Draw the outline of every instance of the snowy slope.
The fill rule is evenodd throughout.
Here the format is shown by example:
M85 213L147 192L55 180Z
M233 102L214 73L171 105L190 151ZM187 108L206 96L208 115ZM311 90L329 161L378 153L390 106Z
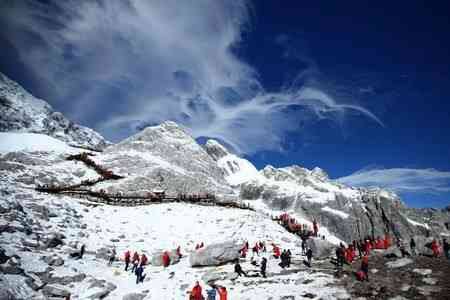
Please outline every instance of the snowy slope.
M65 143L61 141L51 137L43 134L25 133L6 133L0 132L0 153L3 152L3 153L19 151L26 151L30 152L37 151L46 151L65 152L69 152L75 150L70 147Z
M89 128L78 125L67 119L59 112L55 112L51 106L46 102L33 96L24 89L17 83L11 80L0 72L0 132L29 132L46 134L67 143L97 149L102 149L109 144L100 134Z

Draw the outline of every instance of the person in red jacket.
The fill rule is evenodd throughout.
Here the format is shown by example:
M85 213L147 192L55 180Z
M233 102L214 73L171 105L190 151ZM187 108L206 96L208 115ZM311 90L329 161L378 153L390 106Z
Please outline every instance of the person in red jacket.
M439 246L436 240L433 240L431 244L431 250L433 251L433 255L434 257L438 257L439 255Z
M314 218L313 222L313 226L314 236L317 237L318 235L318 229L319 231L318 226L318 224L316 220Z
M163 266L166 267L168 267L170 264L170 257L167 251L165 251L162 258L163 262Z
M366 240L365 245L365 253L366 255L370 255L370 252L372 248L372 246L369 240Z
M219 287L218 292L219 296L219 300L227 300L227 292L226 288L222 286L223 287Z
M192 290L190 294L190 299L195 300L202 300L203 296L202 295L202 289L198 281L196 281L196 283Z
M125 267L125 271L127 271L129 266L131 255L129 250L128 250L124 253Z
M138 252L136 251L133 255L132 260L133 261L131 261L133 265L132 269L132 273L133 271L134 273L137 268L139 264L139 260L140 261Z
M278 259L279 258L281 254L280 252L280 248L274 244L273 245L274 257Z
M148 260L148 259L145 254L142 254L140 261L140 266L143 266L147 264Z

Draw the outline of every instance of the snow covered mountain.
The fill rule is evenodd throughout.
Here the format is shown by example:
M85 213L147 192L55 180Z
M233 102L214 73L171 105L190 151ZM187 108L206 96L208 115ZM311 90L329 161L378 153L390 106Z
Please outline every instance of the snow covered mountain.
M31 95L17 83L11 80L0 72L0 132L21 132L40 133L48 135L72 145L87 147L100 150L109 144L100 134L89 128L78 125L64 117L60 112L56 112L48 103Z
M249 204L271 214L286 212L295 217L299 222L310 225L315 218L321 225L321 232L326 235L333 235L342 240L349 240L366 235L383 236L386 229L402 239L419 234L426 235L428 231L437 236L442 233L450 234L445 225L449 218L447 213L439 211L431 211L409 209L398 195L389 191L375 188L369 189L350 187L331 180L325 171L317 167L311 170L296 165L282 168L275 168L269 165L259 171L250 162L231 153L222 145L216 141L210 140L206 143L205 148L216 161L218 166L225 172L225 178L229 184L239 189L241 199L247 200Z

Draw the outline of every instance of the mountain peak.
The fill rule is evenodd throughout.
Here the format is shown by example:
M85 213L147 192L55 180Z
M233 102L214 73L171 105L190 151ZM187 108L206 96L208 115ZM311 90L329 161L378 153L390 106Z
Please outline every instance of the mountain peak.
M208 154L216 161L230 154L230 152L221 144L217 141L213 139L209 139L205 144L205 148Z

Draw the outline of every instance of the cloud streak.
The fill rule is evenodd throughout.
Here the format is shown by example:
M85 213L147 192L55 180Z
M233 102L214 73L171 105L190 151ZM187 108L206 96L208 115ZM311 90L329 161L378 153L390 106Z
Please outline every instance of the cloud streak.
M0 4L1 22L8 27L7 37L18 50L22 61L38 77L41 84L46 86L59 107L64 107L70 116L97 129L109 138L116 140L131 134L139 127L168 120L179 122L189 128L195 137L212 137L223 141L243 155L262 150L280 150L284 137L290 132L299 130L301 122L311 122L321 119L342 120L357 114L382 126L383 122L363 106L337 101L312 78L318 71L314 63L310 66L315 70L303 70L290 86L276 91L266 91L259 81L257 71L233 53L233 48L240 47L242 32L250 28L251 4L247 1L57 1L47 4L31 1L7 1Z
M398 168L393 168L391 169L382 169L362 170L348 176L339 178L335 181L353 186L377 186L389 189L397 192L438 194L450 193L450 172L439 171L435 169L420 169Z

